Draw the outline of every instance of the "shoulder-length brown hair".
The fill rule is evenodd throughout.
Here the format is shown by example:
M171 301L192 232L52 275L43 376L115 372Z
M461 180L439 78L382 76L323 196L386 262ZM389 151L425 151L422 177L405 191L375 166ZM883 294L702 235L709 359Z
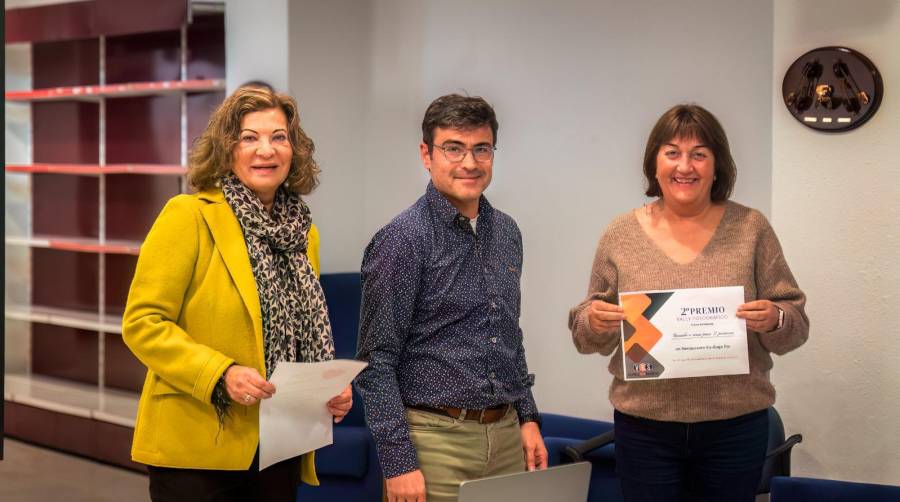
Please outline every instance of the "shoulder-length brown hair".
M723 128L715 116L701 106L693 104L681 104L673 107L664 113L659 119L649 135L644 156L643 169L647 184L646 195L652 197L661 197L662 193L656 175L656 165L659 149L665 144L676 138L696 138L712 150L715 162L714 172L715 176L711 190L711 201L723 201L729 198L736 180L737 173L735 164L730 152L729 144Z
M242 119L247 113L280 107L287 119L289 140L292 148L292 163L284 186L290 191L302 195L310 193L318 184L319 167L313 158L314 144L300 126L298 108L294 99L287 95L258 87L241 87L226 99L213 114L204 132L196 139L190 152L187 178L191 186L198 191L211 189L218 185L219 179L229 173L233 166L233 153L238 142Z

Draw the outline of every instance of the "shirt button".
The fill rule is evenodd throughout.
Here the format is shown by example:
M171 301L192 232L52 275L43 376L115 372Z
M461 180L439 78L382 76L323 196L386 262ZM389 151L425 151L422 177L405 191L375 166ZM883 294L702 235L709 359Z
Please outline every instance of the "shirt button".
M491 337L491 342L496 344L498 340L497 337Z
M495 376L496 376L494 372L492 372L489 374L490 378L495 378Z
M497 306L496 302L491 301L490 305L492 309L496 309L497 307Z

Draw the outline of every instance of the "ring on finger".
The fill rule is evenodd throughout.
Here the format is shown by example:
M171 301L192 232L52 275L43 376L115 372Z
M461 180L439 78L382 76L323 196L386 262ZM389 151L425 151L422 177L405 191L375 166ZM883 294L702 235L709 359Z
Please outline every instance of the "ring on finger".
M247 395L246 393L243 399L245 403L250 403L253 399L253 397L248 393Z

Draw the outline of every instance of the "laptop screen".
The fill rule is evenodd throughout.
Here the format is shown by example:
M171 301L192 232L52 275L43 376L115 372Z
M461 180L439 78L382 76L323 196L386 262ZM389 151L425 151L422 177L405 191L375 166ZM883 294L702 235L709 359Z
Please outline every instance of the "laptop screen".
M583 502L587 500L591 469L589 461L557 466L546 469L491 477L463 482L460 486L458 502L493 502L507 500L513 500L517 502Z

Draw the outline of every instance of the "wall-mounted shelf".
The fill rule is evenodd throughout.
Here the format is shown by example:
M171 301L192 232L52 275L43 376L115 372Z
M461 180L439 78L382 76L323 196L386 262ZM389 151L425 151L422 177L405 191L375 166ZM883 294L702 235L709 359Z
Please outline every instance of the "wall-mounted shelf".
M134 393L109 389L101 391L95 386L78 383L62 379L37 375L7 374L4 392L4 400L33 407L79 417L93 419L133 428L139 399Z
M5 318L15 320L33 322L100 332L122 334L121 326L122 318L119 316L105 315L101 318L97 312L90 312L72 309L67 309L36 305L5 305Z
M35 235L30 237L6 236L5 241L6 245L23 246L34 248L45 248L90 253L120 254L137 256L142 242L123 240L107 240L102 243L97 239L75 238L62 236Z
M225 82L221 79L199 79L195 80L151 82L139 82L103 85L70 86L20 91L9 91L5 93L5 101L21 102L71 100L97 100L101 98L118 98L144 96L170 95L188 92L213 92L225 90Z
M109 164L105 165L89 164L37 163L39 164L6 164L5 168L7 172L38 173L70 174L79 175L122 174L142 174L180 176L186 174L186 167L178 165L140 164Z

